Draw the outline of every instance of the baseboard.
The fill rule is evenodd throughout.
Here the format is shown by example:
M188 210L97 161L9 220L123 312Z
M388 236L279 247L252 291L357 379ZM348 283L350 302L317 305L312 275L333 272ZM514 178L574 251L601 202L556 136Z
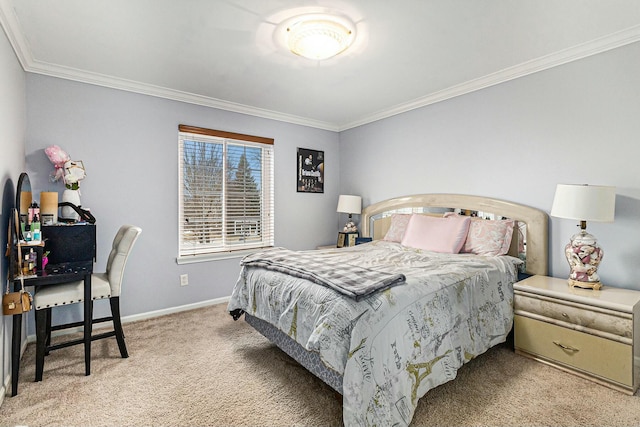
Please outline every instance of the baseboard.
M166 315L215 305L229 302L230 296L226 297L218 298L180 306L133 315L122 317L122 323L128 323L136 321L145 320Z
M150 319L167 315L215 305L228 302L230 300L230 296L219 298L173 307L122 317L121 320L123 324ZM57 336L69 334L82 331L81 327L77 328L70 328L65 330L52 333L52 336ZM27 343L32 343L36 341L36 336L33 334L27 336L27 341L25 342L21 351L24 352ZM109 321L105 324L96 324L94 329L98 329L111 326Z
M123 323L129 323L137 321L150 319L175 313L226 303L230 300L230 296L200 302L153 311L124 317L121 319ZM5 397L11 390L11 370L9 370L8 375L5 376L2 386L0 388L0 407L1 407ZM21 358L28 344L36 341L36 335L28 335L26 340L21 344L20 356ZM52 334L54 336L62 335L81 331L81 328L73 328ZM102 327L108 327L108 324L104 325L97 324L95 329L99 329Z

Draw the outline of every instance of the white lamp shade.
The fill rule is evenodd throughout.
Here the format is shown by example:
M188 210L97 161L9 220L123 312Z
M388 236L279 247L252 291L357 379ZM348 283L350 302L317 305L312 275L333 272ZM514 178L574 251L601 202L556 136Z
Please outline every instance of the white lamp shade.
M613 222L615 211L615 187L611 186L587 185L558 184L556 190L551 211L551 216L582 221Z
M362 201L360 196L350 195L340 195L337 208L337 212L341 213L356 214L361 214L361 205Z

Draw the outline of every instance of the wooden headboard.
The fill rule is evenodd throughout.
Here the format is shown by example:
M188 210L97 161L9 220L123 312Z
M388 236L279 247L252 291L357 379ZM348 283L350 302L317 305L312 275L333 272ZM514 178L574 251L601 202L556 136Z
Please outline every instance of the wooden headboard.
M390 227L391 213L404 209L424 208L428 210L447 209L461 209L467 211L484 212L493 214L497 217L504 217L518 221L520 227L525 227L526 245L526 273L546 275L548 271L548 217L545 212L528 206L496 199L470 195L448 194L422 194L400 197L386 200L370 205L363 210L361 228L363 237L371 237L375 240L382 239ZM511 254L517 256L518 240L513 238ZM442 213L435 213L435 215L442 215Z

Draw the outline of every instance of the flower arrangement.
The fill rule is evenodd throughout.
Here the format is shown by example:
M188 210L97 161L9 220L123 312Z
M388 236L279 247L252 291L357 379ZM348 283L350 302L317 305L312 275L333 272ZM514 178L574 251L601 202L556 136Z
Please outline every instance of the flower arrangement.
M79 182L86 177L84 166L82 161L72 161L67 153L57 145L51 145L45 149L45 152L51 162L55 168L54 172L51 173L50 178L52 182L58 181L61 177L63 180L66 188L72 190L79 190Z
M81 161L67 161L64 166L65 173L63 177L65 184L66 188L73 190L79 190L79 182L86 176L83 164Z

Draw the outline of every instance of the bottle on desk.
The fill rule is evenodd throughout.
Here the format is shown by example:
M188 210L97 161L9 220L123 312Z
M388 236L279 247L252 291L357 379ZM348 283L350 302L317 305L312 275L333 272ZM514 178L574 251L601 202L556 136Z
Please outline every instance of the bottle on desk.
M33 249L32 247L28 255L28 273L31 274L35 273L37 256Z
M29 242L33 240L33 238L31 230L31 226L28 224L25 225L25 229L24 240L27 242Z
M23 275L28 275L30 271L29 268L29 255L28 253L24 255L24 258L22 266L22 271Z
M39 242L42 240L41 233L41 227L40 220L38 214L34 214L33 221L31 225L32 233L32 241L35 242Z

